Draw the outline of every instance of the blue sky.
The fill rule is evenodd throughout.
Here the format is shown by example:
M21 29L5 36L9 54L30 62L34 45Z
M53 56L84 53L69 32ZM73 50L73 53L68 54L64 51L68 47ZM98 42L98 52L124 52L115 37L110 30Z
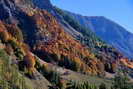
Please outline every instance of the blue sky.
M133 33L133 0L51 0L53 4L63 9L73 12L81 14L87 16L104 16L116 22L121 25L129 31Z

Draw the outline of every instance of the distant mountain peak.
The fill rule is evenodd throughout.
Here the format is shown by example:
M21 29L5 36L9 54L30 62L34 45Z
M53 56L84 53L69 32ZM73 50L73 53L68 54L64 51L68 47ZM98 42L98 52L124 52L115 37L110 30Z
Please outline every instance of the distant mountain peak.
M107 42L109 44L113 45L115 47L126 56L129 58L133 58L132 54L133 50L133 46L132 48L133 42L133 34L129 32L123 27L117 23L103 16L83 16L78 14L72 13L67 11L66 13L68 14L76 20L82 25L85 26L85 27L90 29L98 35L96 36L98 36L103 40Z

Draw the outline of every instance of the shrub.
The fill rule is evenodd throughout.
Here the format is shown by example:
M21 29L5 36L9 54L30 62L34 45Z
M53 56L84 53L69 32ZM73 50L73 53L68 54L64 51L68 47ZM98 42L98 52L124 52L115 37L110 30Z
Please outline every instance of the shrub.
M111 63L105 63L104 67L105 65L105 70L108 72L113 73L112 68L112 67Z
M106 85L103 83L101 83L99 87L99 89L107 89Z
M33 56L31 52L29 52L25 55L27 56L24 56L24 62L26 69L26 75L31 78L35 78L34 77L33 75L35 70L34 66L35 68L35 63L36 63L34 55Z
M101 77L105 76L105 68L103 63L99 61L99 63L97 65L98 71L99 69L99 74L97 74Z
M63 55L62 54L61 59L58 64L60 66L64 67L68 69L70 69L74 71L78 71L76 72L80 71L80 65L74 58L73 60L68 58L69 57Z
M115 73L117 69L117 67L118 67L116 63L112 63L111 68L113 73Z
M54 59L52 60L56 61L60 60L60 55L55 53L50 55L51 59Z
M4 32L0 32L0 38L2 41L3 42L7 42L9 38L9 37L8 33L3 31Z
M23 52L22 52L21 48L17 48L16 50L15 48L15 53L16 57L20 60L23 60L24 56Z
M35 67L38 71L40 71L42 66L38 60L36 60Z
M57 72L53 71L52 70L49 74L50 79L49 79L52 84L54 85L58 85L60 81L60 74Z
M6 51L8 55L13 55L14 51L11 45L9 44L7 44L5 50Z
M6 44L10 44L14 51L14 53L19 60L23 60L24 54L21 48L17 43L15 40L8 40L8 43Z
M39 68L40 71L43 75L45 77L53 84L55 85L59 82L60 76L60 74L56 72L56 70L49 69L47 66L48 65L42 65L40 69Z
M113 84L112 89L133 89L133 85L129 83L129 80L127 74L120 71L119 70L115 76L114 81L113 79Z
M91 84L87 81L80 83L82 82L70 81L69 81L67 85L67 88L65 89L98 89L95 85Z
M65 85L64 81L61 79L61 77L60 73L59 73L54 69L49 68L46 63L46 66L45 64L41 66L40 65L39 63L40 68L39 66L39 71L42 75L43 73L43 76L53 85L49 88L52 89L56 89L54 88L60 89L64 89Z
M18 46L15 40L10 40L12 39L8 40L8 44L10 44L14 50L18 48Z
M15 38L18 40L16 41L23 41L23 35L20 29L18 28L16 27L18 26L13 25L15 26L9 26L8 24L7 28L8 32Z
M2 63L0 65L0 88L3 89L31 89L26 83L23 75L20 74L18 68L16 64L12 64L12 66L10 62L11 60L9 58L8 54L3 50L0 50L0 60Z

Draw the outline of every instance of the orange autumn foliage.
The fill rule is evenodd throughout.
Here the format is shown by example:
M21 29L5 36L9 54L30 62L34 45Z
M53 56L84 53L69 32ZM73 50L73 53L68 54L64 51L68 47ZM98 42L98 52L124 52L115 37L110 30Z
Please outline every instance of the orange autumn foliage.
M97 63L98 65L99 60L96 60L95 56L93 56L93 54L88 51L86 47L81 44L80 42L75 39L70 35L64 31L64 30L58 23L53 16L52 16L46 11L37 10L36 12L32 13L32 16L30 13L30 18L31 16L34 20L35 24L36 25L38 29L37 28L38 33L37 35L42 37L44 39L37 41L39 42L34 45L34 51L40 51L44 52L40 55L42 55L46 53L51 54L55 54L59 56L63 55L64 56L68 57L69 59L73 61L74 60L81 68L81 65L84 65L89 67L85 67L91 72L92 71L96 71L92 73L97 74L98 70L99 71L96 65ZM91 65L95 65L90 67L89 66L86 62L90 60L92 60L93 61L89 64ZM87 60L85 63L84 58L87 58ZM57 62L62 59L59 57L58 61L55 62ZM45 56L41 57L43 59L45 59ZM83 69L82 67L81 69ZM46 38L48 39L45 39Z
M124 58L119 61L127 67L133 69L133 62L128 60L127 58Z
M25 39L24 37L25 42L27 42L29 46L34 47L30 49L34 52L42 51L40 52L41 56L37 55L38 56L43 59L45 60L46 59L46 55L50 56L49 60L50 59L55 61L57 65L61 60L65 60L62 57L62 56L66 58L67 58L68 62L73 62L73 63L78 69L76 69L86 73L88 73L97 74L103 71L104 68L100 70L100 68L103 64L104 65L101 61L96 58L94 54L89 51L86 46L82 44L64 30L63 28L53 16L49 13L47 11L41 10L37 8L27 8L24 7L19 9L24 13L24 16L17 18L21 18L18 20L19 19L14 20L17 21L16 24L3 24L2 22L2 27L0 24L0 32L2 28L3 29L6 29L3 31L6 31L10 37L10 39L11 39L15 40L18 45L23 49L25 57L24 56L24 60L28 69L30 70L34 70L35 63L35 59L31 52L29 50L28 46L21 42L22 41L20 35L21 35L21 32L19 32L20 30L25 32L24 33ZM21 27L17 26L17 23L22 26ZM26 25L28 24L25 25L26 22L31 24ZM99 44L98 44L99 46L101 45ZM15 37L14 35L15 33ZM56 62L55 60L56 58Z
M6 41L10 38L6 28L4 24L0 21L0 38L3 39L1 40L5 42Z
M31 71L34 72L35 60L35 59L34 55L30 52L28 52L24 58L24 63L25 61L26 66L30 72Z

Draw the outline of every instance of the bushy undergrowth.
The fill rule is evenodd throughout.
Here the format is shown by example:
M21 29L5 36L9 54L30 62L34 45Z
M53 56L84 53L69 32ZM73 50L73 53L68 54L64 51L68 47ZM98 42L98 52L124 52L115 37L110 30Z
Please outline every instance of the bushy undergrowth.
M23 74L20 73L16 64L13 64L11 60L9 55L2 49L0 49L0 88L3 89L32 89L26 84L25 79L23 75Z

